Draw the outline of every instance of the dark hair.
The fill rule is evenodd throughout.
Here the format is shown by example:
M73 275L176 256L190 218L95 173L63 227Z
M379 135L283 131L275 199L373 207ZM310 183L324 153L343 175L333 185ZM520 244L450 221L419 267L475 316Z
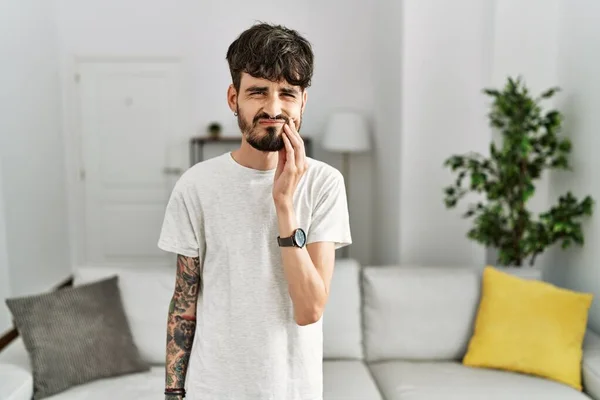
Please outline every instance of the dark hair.
M226 58L228 62L234 87L239 92L242 72L246 72L253 77L267 79L271 81L278 81L283 78L290 84L299 86L303 89L310 86L313 73L314 56L310 43L297 32L280 25L274 25L266 23L258 23L245 31L229 46Z

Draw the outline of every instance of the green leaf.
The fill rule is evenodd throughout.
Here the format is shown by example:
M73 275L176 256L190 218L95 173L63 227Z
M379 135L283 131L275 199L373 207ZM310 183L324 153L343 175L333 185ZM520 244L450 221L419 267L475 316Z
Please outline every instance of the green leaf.
M496 98L500 96L500 92L498 90L492 89L484 89L483 92L488 95Z
M572 147L571 141L565 138L566 139L561 140L559 144L558 149L563 152L570 152Z
M522 196L522 202L524 203L528 201L535 193L535 186L532 184L528 184L523 191Z
M560 88L556 87L552 87L554 88L551 88L541 94L541 98L546 99L552 97L556 92L560 91Z
M471 210L466 211L463 215L463 218L467 218L472 217L475 213L475 211L471 209Z
M527 154L532 150L532 146L528 137L527 136L523 136L521 139L521 150L522 154L526 155Z
M452 208L456 206L457 205L457 201L454 199L446 199L445 202L446 207L448 208Z
M485 174L481 172L473 172L471 176L471 189L475 189L479 188L486 182L487 178Z
M550 165L550 167L555 168L562 169L566 169L569 167L568 160L565 155L561 155L551 160Z

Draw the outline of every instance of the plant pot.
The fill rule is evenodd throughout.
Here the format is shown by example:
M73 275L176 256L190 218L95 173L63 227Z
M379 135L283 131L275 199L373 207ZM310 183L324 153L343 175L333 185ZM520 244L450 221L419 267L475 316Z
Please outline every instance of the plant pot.
M542 268L536 265L532 266L527 265L518 267L516 266L506 266L490 265L493 267L503 272L525 279L542 280Z
M522 266L506 265L497 265L498 253L497 249L493 248L486 248L486 264L502 271L513 275L519 277L527 279L531 279L542 280L542 266L538 263L533 266L529 265L529 259Z
M207 128L207 133L210 139L217 139L220 137L222 130L222 126L218 122L214 122L210 124L209 124Z

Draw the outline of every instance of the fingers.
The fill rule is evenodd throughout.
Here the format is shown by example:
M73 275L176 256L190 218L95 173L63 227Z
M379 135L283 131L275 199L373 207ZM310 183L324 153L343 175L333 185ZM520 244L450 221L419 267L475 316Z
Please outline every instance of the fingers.
M284 168L286 163L286 152L287 154L285 147L279 151L278 158L278 164L276 169L275 178L275 179L279 177L283 171Z
M284 125L284 131L287 136L294 149L295 153L295 162L297 167L301 169L303 173L307 166L306 159L305 148L304 143L302 139L296 129L292 119L290 123Z
M291 131L298 140L302 143L303 143L303 140L298 131L296 128L295 121L294 119L290 119L288 125Z
M283 137L284 145L286 153L286 164L287 166L289 162L294 162L295 160L295 153L294 149L290 140L286 134L285 134L281 137Z
M297 136L293 132L288 124L286 132L287 137L294 149L294 157L295 155L294 161L297 167L301 167L303 164L303 156L302 152L303 148L302 143L298 140Z

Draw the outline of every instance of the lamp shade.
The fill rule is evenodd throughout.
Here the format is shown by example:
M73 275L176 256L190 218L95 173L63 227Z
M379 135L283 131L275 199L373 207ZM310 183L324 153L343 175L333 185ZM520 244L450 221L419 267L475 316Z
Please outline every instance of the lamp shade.
M361 152L370 150L370 137L367 122L364 116L359 113L350 111L343 111L332 114L327 123L322 145L325 150L336 152Z

